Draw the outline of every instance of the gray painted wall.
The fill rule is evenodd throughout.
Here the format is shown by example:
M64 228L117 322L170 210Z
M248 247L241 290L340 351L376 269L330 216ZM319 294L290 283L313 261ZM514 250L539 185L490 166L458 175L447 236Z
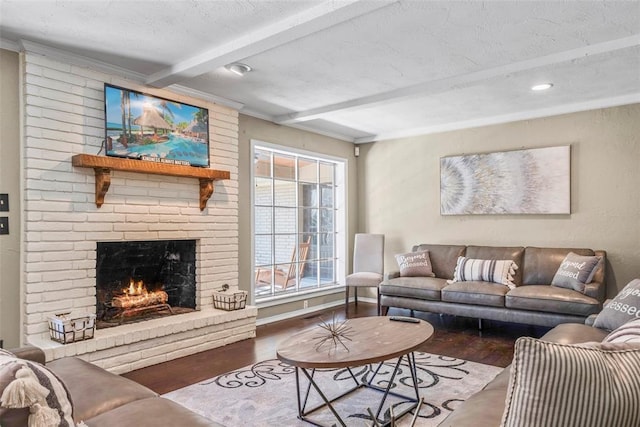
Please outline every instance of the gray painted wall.
M0 216L9 217L10 235L0 235L0 339L4 339L4 348L18 347L20 343L20 285L21 281L20 268L20 237L21 233L20 220L20 147L19 140L20 136L19 127L19 57L17 53L5 50L0 50L0 193L9 193L9 212L0 212Z
M385 271L398 270L393 254L405 252L417 243L436 243L557 247L583 247L606 250L608 254L608 295L612 296L632 279L640 276L640 105L635 105L597 110L505 124L368 144L361 147L358 172L359 225L362 230L386 234ZM444 156L562 145L571 144L571 215L516 215L440 216L439 159Z

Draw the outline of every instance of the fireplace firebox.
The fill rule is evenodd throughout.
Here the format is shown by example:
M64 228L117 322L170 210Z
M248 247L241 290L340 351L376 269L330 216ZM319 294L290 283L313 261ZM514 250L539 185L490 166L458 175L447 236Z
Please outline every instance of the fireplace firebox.
M196 283L196 240L163 240L152 241L98 242L96 262L96 309L98 329L165 316L195 311Z

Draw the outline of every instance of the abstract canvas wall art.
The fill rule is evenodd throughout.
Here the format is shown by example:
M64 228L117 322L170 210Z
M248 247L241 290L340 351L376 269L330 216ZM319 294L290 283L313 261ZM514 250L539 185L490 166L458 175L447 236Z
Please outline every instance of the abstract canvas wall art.
M440 159L441 185L441 215L492 214L570 214L570 146L553 147L447 157Z

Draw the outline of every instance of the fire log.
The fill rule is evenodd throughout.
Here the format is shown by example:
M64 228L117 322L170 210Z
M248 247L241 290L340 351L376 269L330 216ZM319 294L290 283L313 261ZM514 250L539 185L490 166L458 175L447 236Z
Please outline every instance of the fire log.
M140 295L122 295L113 297L112 302L112 306L114 307L126 309L162 304L166 304L168 300L168 294L164 291L156 291Z

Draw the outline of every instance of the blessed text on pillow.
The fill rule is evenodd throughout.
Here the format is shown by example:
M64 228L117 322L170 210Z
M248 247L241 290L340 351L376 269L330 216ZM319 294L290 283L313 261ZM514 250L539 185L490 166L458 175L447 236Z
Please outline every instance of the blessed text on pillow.
M584 292L586 284L591 282L599 266L602 261L602 257L596 256L583 256L570 252L562 262L552 280L551 285L575 290L579 292Z
M432 267L429 255L429 251L417 251L404 254L399 254L395 256L400 270L400 275L403 277L434 277L435 275L432 270Z
M594 326L598 328L609 330L614 330L631 320L640 318L640 279L635 279L630 282L620 291L616 297L605 305L594 321Z

